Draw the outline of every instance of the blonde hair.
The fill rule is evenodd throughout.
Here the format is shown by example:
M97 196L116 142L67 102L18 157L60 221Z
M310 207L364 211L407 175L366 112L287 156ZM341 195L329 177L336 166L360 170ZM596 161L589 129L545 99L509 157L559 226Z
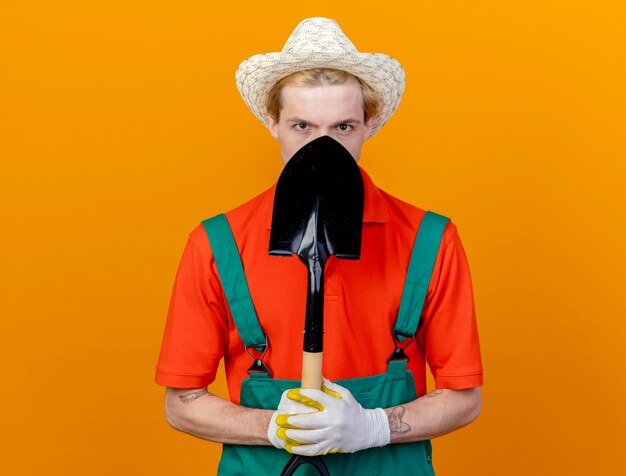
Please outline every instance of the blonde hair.
M350 81L355 81L361 86L363 97L364 123L378 114L382 106L382 96L368 84L356 76L343 70L324 68L316 68L295 72L279 80L271 89L268 95L267 104L267 114L278 123L280 116L280 111L282 107L281 100L281 93L283 88L288 85L307 86L311 87L329 85L337 85L344 84Z

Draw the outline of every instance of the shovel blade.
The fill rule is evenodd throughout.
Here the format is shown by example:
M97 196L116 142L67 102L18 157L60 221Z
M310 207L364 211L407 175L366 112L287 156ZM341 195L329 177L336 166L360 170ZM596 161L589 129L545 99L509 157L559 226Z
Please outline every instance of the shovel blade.
M364 198L363 182L359 168L350 153L338 142L328 136L323 136L302 147L289 161L284 168L278 181L275 194L269 248L270 255L286 256L298 253L305 235L311 233L311 223L314 223L314 241L325 249L327 256L334 255L343 259L360 259Z

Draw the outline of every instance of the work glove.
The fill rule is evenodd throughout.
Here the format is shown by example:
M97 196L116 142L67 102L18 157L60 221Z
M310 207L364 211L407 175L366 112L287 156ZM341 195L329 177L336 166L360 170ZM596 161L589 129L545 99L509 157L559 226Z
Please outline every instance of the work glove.
M310 456L341 452L350 453L369 448L387 445L390 441L390 430L387 416L383 408L364 409L346 388L324 379L322 390L310 389L297 389L286 392L287 399L295 401L314 411L301 411L302 407L290 407L298 413L280 413L274 418L277 426L276 435L283 442L284 448L291 453Z

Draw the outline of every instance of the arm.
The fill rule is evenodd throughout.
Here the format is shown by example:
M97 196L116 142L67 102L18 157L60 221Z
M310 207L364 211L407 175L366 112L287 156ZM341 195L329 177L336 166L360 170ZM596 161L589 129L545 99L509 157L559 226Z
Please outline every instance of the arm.
M269 445L267 431L273 410L261 410L244 407L232 403L208 392L207 388L181 389L167 387L165 401L165 413L167 421L173 428L200 438L220 443L251 445Z
M426 395L406 404L384 409L389 419L391 443L402 443L430 439L448 433L472 422L480 412L482 399L480 387L462 390L440 389Z

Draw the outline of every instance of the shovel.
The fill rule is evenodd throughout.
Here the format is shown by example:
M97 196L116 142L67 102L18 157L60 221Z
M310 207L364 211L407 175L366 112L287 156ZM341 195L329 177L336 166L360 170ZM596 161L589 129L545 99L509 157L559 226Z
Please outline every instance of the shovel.
M269 249L269 255L290 256L295 253L308 268L308 282L304 334L302 377L302 387L320 389L322 381L324 278L324 268L326 260L333 255L341 259L359 259L360 255L364 199L363 183L359 169L350 153L340 144L328 136L323 136L305 145L288 162L279 178L275 193ZM330 474L321 458L293 455L280 476L290 476L302 464L312 464L322 476Z

